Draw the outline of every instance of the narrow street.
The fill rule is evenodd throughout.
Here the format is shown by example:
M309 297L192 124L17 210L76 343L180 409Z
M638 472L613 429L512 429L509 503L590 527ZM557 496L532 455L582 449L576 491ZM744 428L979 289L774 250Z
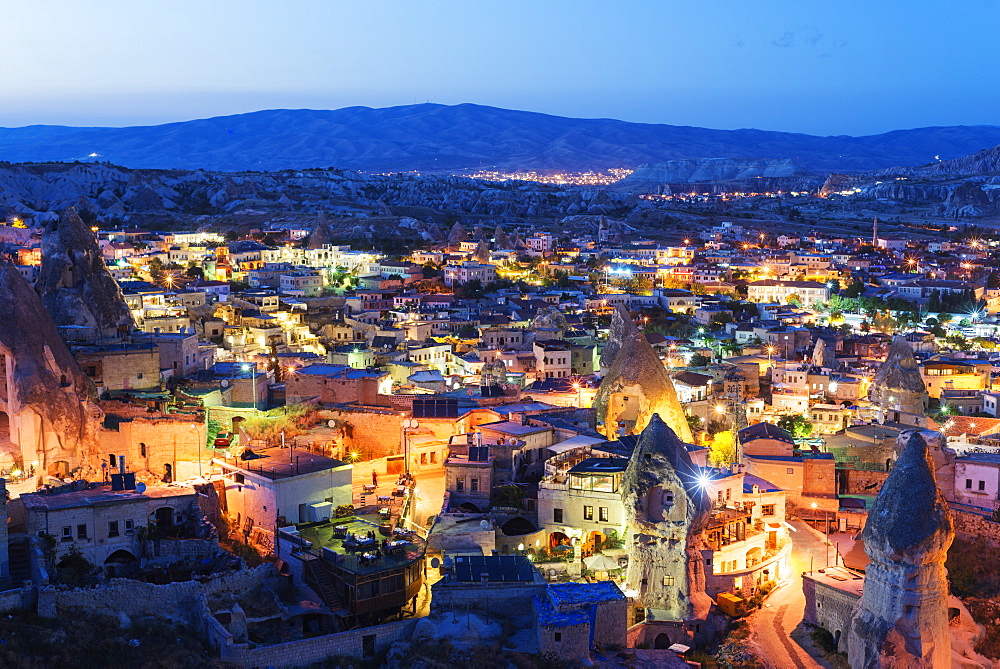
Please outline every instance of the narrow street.
M810 567L817 569L827 565L827 551L833 564L833 547L828 548L823 535L802 521L796 520L789 523L796 531L792 533L793 550L791 555L792 575L779 586L766 601L764 606L749 617L748 621L753 633L752 640L760 657L764 660L767 666L777 669L823 667L790 636L802 620L805 601L802 589L801 573L809 571Z

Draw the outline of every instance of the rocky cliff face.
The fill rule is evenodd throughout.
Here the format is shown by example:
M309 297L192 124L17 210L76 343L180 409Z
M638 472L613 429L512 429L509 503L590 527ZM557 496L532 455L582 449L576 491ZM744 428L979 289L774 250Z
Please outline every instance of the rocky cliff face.
M866 573L863 593L854 610L848 640L848 654L851 667L870 669L887 666L936 668L951 666L951 648L948 620L948 582L944 563L954 536L953 520L947 502L937 487L928 446L941 444L943 437L939 432L906 431L899 437L901 452L872 507L862 537L870 561Z
M662 362L644 335L634 324L625 309L619 308L613 316L609 340L601 356L601 368L607 369L594 400L594 406L598 430L613 440L623 427L627 433L639 433L646 427L654 414L658 414L683 441L692 441L690 428L677 396L671 379Z
M83 463L88 455L96 451L100 412L95 401L95 389L83 374L59 335L57 329L38 296L13 265L0 262L0 354L0 407L9 417L11 454L25 467L34 464L40 476L52 464L64 461L70 471Z
M917 362L909 343L902 337L896 337L889 351L886 359L878 369L869 392L869 398L873 404L878 407L884 416L889 416L891 411L899 411L923 415L929 403L929 396L919 372Z
M649 192L666 187L683 192L686 184L722 183L741 182L749 185L755 180L786 180L791 184L815 177L791 160L744 160L720 158L706 158L697 160L677 160L661 163L640 165L634 172L616 184L617 189Z
M36 288L47 311L57 325L72 325L90 328L102 336L115 335L121 327L129 330L134 327L133 319L118 284L109 273L93 232L84 223L74 208L67 208L58 220L50 222L44 229L41 252L42 262Z
M626 589L638 593L637 601L651 611L653 619L682 620L705 616L711 603L704 591L705 580L701 533L709 516L711 504L704 490L698 483L698 472L681 440L655 413L640 436L623 478L622 491L625 508L632 535L629 539L629 563L626 576Z

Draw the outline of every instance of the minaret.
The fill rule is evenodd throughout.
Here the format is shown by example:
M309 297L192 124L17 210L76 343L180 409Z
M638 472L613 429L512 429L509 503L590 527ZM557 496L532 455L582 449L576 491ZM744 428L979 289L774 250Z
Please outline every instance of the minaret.
M848 643L848 661L853 669L876 669L883 666L932 668L951 667L951 648L948 618L948 585L945 558L955 535L950 507L936 484L928 443L940 447L944 437L940 433L912 430L899 435L901 452L872 507L862 534L865 551L870 559L866 572L862 596L855 606L850 624Z
M873 219L873 241L872 245L876 250L878 247L878 219L876 215Z

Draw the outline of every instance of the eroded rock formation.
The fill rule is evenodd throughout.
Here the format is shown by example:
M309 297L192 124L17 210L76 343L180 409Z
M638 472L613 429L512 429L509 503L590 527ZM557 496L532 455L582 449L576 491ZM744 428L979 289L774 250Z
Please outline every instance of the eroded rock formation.
M0 356L0 446L3 450L0 465L6 468L15 462L25 469L34 465L38 473L67 473L81 465L88 454L96 450L100 413L95 400L96 392L67 348L38 296L13 265L0 262Z
M948 619L948 587L945 560L954 536L953 520L947 502L936 485L929 449L943 440L941 433L913 430L899 435L901 453L872 506L862 537L870 561L866 571L863 595L854 608L848 642L849 663L853 668L902 667L951 667L951 649Z
M113 336L122 329L131 330L134 326L132 316L117 283L110 274L93 232L83 221L73 207L64 210L58 219L49 222L44 228L41 250L42 260L36 288L47 311L57 326L79 326L91 329L98 336Z
M886 359L878 369L869 392L869 399L880 411L883 417L889 416L890 412L897 411L921 415L925 414L929 401L929 396L919 372L918 366L911 347L905 338L897 336L890 348Z
M633 530L629 542L629 562L626 577L627 590L638 593L636 601L647 609L651 618L667 620L684 620L707 615L711 602L705 592L705 576L702 555L702 531L709 517L711 502L698 481L698 469L692 462L684 445L675 432L655 413L641 435L623 477L622 492L629 527Z
M667 370L644 335L634 324L625 309L619 308L613 316L610 336L601 357L601 367L607 369L594 400L594 406L598 430L610 438L614 438L622 427L629 433L639 433L645 428L654 414L658 414L681 440L688 442L692 440L690 428Z

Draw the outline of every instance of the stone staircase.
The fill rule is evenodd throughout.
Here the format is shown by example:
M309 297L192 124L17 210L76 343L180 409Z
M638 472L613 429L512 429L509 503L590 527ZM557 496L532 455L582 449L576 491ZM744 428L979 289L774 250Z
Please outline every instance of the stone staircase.
M306 583L315 589L329 608L339 615L350 614L343 605L334 587L332 580L323 565L321 559L310 553L301 553L297 555L303 562Z

